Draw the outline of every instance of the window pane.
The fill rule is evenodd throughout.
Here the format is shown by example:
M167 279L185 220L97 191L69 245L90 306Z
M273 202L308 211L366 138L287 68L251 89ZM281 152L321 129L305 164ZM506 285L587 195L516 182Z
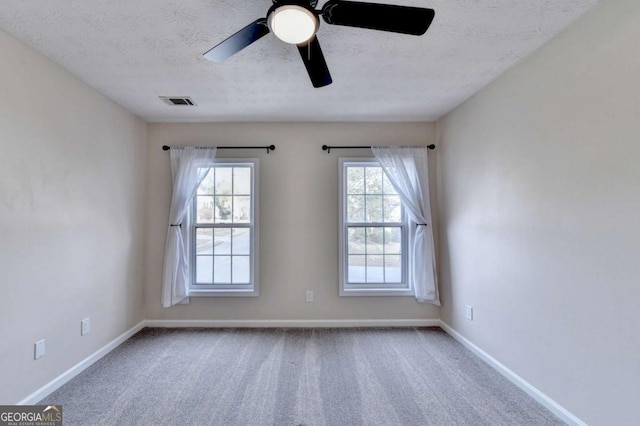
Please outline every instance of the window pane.
M384 282L383 257L382 255L367 255L366 280L369 283L380 283Z
M233 222L238 223L249 223L251 218L251 196L233 196Z
M251 168L247 167L233 167L233 191L234 195L251 195Z
M215 204L215 211L214 209L215 217L215 223L230 223L232 219L232 196L214 196Z
M365 254L365 228L361 227L348 227L348 254Z
M407 279L405 258L403 251L406 244L406 229L403 225L406 221L400 197L381 167L373 161L344 167L344 219L344 254L347 258L342 260L346 265L344 284L350 284L352 289L366 289L375 292L381 289L395 289ZM349 290L349 286L342 288Z
M214 173L213 169L210 169L205 178L201 183L199 187L197 192L198 194L209 195L213 195L213 181Z
M235 255L239 254L244 255L250 255L250 240L251 230L248 228L233 228L233 240L232 253ZM235 275L234 280L235 282Z
M213 256L196 256L196 283L201 284L210 284L213 282L212 279L213 268L212 262Z
M383 173L381 167L366 167L366 185L365 189L367 194L382 194L382 175Z
M366 254L383 254L383 239L384 229L382 228L366 227Z
M356 195L348 195L347 198L347 222L364 222L364 211L365 197Z
M213 254L213 230L210 228L200 228L196 230L196 254Z
M218 284L231 283L231 256L214 256L214 283Z
M398 254L398 255L402 253L401 249L402 237L402 229L399 227L385 227L384 230L385 234L385 238L384 253L388 255L391 254Z
M232 195L232 167L227 167L215 166L215 195Z
M384 222L401 222L401 214L402 210L400 197L396 195L386 195L383 197L384 207Z
M197 196L197 208L196 219L198 223L213 223L213 208L214 204L212 196Z
M347 194L364 194L364 167L353 167L349 166L347 169Z
M231 254L231 230L227 228L218 228L214 230L214 254L218 255L222 255Z
M365 283L365 268L366 256L362 255L348 255L348 275L347 280L351 283Z
M233 283L238 284L246 284L250 283L250 256L232 256L233 278Z
M208 171L198 187L196 197L192 205L195 224L193 234L195 249L191 260L194 268L192 285L200 284L197 288L220 286L227 289L234 285L251 285L253 262L258 260L253 258L253 233L252 229L253 209L257 200L253 200L254 170L250 162L219 162L209 168L205 167L198 168L199 174ZM361 182L364 187L364 172L362 172ZM362 217L364 217L364 198L362 204Z
M384 257L385 265L385 282L390 283L398 283L402 282L402 277L401 256L397 255L387 255Z
M366 222L383 222L383 210L382 195L366 195Z
M383 171L383 193L392 195L397 194L397 192L389 180L386 174Z

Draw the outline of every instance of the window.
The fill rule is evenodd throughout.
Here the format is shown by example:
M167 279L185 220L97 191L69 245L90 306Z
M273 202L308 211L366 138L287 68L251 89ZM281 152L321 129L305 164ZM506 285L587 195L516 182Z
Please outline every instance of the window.
M229 296L258 296L257 227L258 196L256 176L258 160L223 160L217 159L200 185L194 198L192 212L192 272L190 294L196 296L214 295Z
M413 295L407 275L407 221L399 196L387 178L377 161L373 159L340 159L340 187L341 191L340 206L340 295Z

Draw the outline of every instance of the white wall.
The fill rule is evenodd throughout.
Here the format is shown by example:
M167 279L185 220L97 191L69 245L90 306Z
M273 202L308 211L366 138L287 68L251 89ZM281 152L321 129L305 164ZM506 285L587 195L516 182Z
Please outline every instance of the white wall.
M99 94L42 56L4 33L0 32L0 254L0 404L14 404L62 373L143 319L142 293L143 289L144 195L146 180L146 124ZM34 341L46 339L46 356L34 362ZM80 320L91 316L92 332L80 338Z
M372 145L381 144L422 145L433 142L435 125L427 123L228 123L224 124L149 124L149 173L147 247L146 314L149 319L273 320L408 319L437 319L440 310L432 305L418 304L413 297L338 297L338 156L372 156L369 150L333 151L330 155L320 149L322 145ZM163 255L166 233L171 190L169 154L161 149L162 145L266 145L274 143L277 149L269 155L262 151L218 151L220 157L260 157L260 298L192 298L191 304L162 308L160 303ZM308 288L315 292L315 302L305 303L305 292Z
M599 5L560 36L439 122L438 170L441 235L441 270L444 278L442 318L460 333L590 425L640 425L640 323L637 312L640 290L640 3L636 0L608 0ZM464 319L464 307L467 303L475 308L473 323Z

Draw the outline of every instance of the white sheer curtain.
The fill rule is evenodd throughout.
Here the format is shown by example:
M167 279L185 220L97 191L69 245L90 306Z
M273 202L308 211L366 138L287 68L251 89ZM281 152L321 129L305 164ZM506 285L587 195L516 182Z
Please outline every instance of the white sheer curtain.
M372 151L392 185L398 193L410 219L409 223L412 243L409 247L409 253L410 279L418 301L440 305L437 281L435 253L432 227L428 172L428 159L426 147L372 147Z
M173 187L165 251L162 294L162 305L166 308L182 302L188 302L188 294L190 272L189 263L189 233L189 208L198 187L209 171L208 167L215 158L216 154L216 148L202 148L187 147L183 148L174 148L170 150Z

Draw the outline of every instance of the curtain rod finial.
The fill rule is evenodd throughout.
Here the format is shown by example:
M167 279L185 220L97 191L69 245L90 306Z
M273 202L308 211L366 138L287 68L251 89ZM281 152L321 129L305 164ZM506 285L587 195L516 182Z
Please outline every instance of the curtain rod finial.
M435 144L429 144L431 145L427 145L427 148L431 150L435 149Z
M169 146L165 145L163 145L162 148L164 151L168 151L170 148Z

